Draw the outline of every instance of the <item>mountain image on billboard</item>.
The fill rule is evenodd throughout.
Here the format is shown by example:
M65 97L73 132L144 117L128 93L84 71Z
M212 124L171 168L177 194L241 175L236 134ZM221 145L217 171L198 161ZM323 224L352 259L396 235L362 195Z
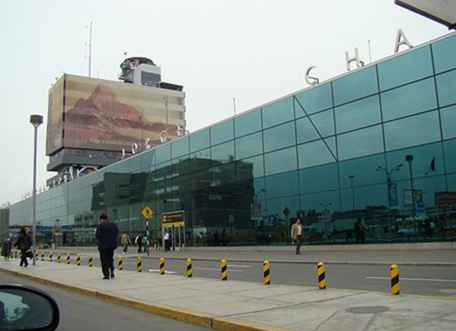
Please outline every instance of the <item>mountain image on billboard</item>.
M160 143L160 136L165 134L168 139L174 139L177 135L177 127L185 125L184 116L183 93L136 85L69 75L65 75L64 99L63 140L63 147L68 148L119 151L123 149L130 150L133 144L145 145L146 139L149 145L155 145ZM52 136L48 137L48 141L58 141ZM50 112L54 111L50 104Z

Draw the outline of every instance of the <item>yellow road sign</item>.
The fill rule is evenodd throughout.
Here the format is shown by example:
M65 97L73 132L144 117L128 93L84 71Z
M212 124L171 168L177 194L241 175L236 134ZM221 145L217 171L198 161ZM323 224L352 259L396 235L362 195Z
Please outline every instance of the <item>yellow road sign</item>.
M149 207L147 206L143 208L141 212L144 218L148 220L149 219L151 219L153 215L153 210Z

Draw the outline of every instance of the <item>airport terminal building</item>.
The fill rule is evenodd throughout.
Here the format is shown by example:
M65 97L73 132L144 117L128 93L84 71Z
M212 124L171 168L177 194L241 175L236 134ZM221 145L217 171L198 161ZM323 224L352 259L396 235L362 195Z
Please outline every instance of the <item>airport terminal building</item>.
M299 216L304 224L304 242L314 244L353 243L360 240L355 230L362 227L366 243L381 243L413 241L447 241L456 239L456 33L451 33L441 38L289 95L169 142L157 146L45 191L37 196L37 218L40 231L63 232L65 244L94 244L94 227L101 213L106 211L122 232L143 233L147 226L153 240L160 240L163 228L178 229L174 236L188 245L232 245L285 244L289 242L290 224ZM31 197L10 206L10 226L31 223Z

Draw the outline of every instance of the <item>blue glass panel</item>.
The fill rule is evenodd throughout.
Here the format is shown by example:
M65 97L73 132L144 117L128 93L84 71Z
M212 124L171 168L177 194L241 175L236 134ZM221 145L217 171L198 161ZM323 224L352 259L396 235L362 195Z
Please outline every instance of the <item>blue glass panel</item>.
M412 168L412 172L414 177L432 176L442 174L444 170L442 148L440 143L432 144L387 153L387 160L389 168L389 172L392 180L405 180L410 178L408 162L406 160L406 155L413 155ZM402 166L398 165L402 164Z
M456 172L456 152L455 154L456 148L456 139L453 139L448 141L444 142L445 155L446 161L446 165L447 171L448 173L452 172Z
M294 122L290 122L285 124L265 130L263 134L264 136L264 148L265 152L268 152L293 145L296 143L295 134L295 129Z
M448 175L447 177L448 187L448 191L451 192L456 192L456 174L452 174L454 175Z
M267 220L268 224L276 226L276 228L281 225L284 231L280 234L283 241L289 240L289 232L288 230L289 226L289 222L283 212L286 207L289 211L288 217L295 217L299 209L299 196L294 196L283 198L271 199L267 201L267 212L268 218ZM276 230L276 235L279 235Z
M236 139L236 158L241 159L262 153L263 149L262 132L258 132L258 133Z
M331 88L330 83L326 83L312 88L307 89L295 95L299 102L296 106L296 117L299 117L311 114L332 107L332 101Z
M338 133L348 131L367 126L381 122L379 99L378 95L376 95L339 107L337 107L335 112L336 118L336 124Z
M190 140L190 144L191 152L194 152L199 150L204 149L209 147L210 138L209 137L209 128L205 128L193 133L189 136Z
M307 117L299 119L297 121L296 119L297 136L297 140L298 144L317 139L320 137L315 128Z
M376 72L375 67L371 67L365 68L349 74L343 77L338 79L333 82L335 102L336 106L337 105L351 101L355 99L364 97L378 92Z
M418 179L414 179L414 188L417 193L417 199L422 201L422 206L421 213L418 206L416 213L417 216L424 216L425 212L425 208L435 207L435 192L442 192L446 191L445 184L444 176L433 176L435 177L430 177ZM398 193L400 207L410 214L411 211L412 201L412 197L410 193L411 189L409 180L397 182L398 188ZM417 206L419 203L417 200Z
M334 152L332 144L332 141L336 140L333 138L326 139L329 146L329 150L327 145L321 140L316 141L300 145L298 147L299 168L305 168L327 163L335 162L335 156L330 152Z
M171 159L171 145L169 142L168 144L162 145L156 149L156 157L157 163L160 163L168 161Z
M262 127L261 122L261 111L260 109L254 110L246 112L236 117L235 118L235 133L236 137L238 137L259 131Z
M436 74L441 72L456 68L456 55L455 57L456 49L456 35L451 35L453 36L448 37L436 42L432 46Z
M172 148L171 146L172 152L172 157L175 158L185 155L189 153L189 140L188 136L181 138L172 143Z
M255 178L264 176L264 166L263 157L264 156L260 155L255 157L244 159L240 162L243 163L251 164L252 168L252 171L253 175Z
M382 131L381 126L375 126L338 136L339 159L342 160L359 157L367 155L372 154L383 152L383 146Z
M299 184L297 172L295 171L288 172L279 174L265 177L266 183L266 196L269 198L284 196L294 195L299 193Z
M427 113L404 119L388 123L385 124L384 128L385 132L386 146L387 150L391 150L422 144L429 143L440 140L440 129L437 110L432 112Z
M434 84L434 79L430 78L425 80L386 92L381 95L384 122L401 117L437 108L437 102Z
M443 74L437 76L437 86L439 99L439 103L441 107L456 103L456 94L455 90L456 82L456 69L447 73Z
M343 210L349 210L364 209L368 207L385 207L388 205L387 196L387 185L385 184L383 185L378 185L359 187L355 187L348 189L342 190L342 206Z
M211 156L213 160L221 162L230 162L234 160L234 154L235 156L234 147L234 141L230 141L219 145L213 146L211 148Z
M278 124L292 120L294 117L293 105L293 101L291 97L287 97L289 98L282 99L275 102L264 107L263 108L263 128L267 128Z
M320 133L323 137L330 136L335 134L334 119L334 117L333 110L329 110L310 116L311 121L312 121Z
M230 119L214 125L210 128L211 132L211 144L214 145L230 140L234 138L234 126L233 121L234 120Z
M318 212L321 212L325 210L334 211L338 210L338 204L339 206L338 199L338 191L326 191L328 192L316 193L301 196L301 208L305 211L314 210Z
M443 134L443 138L446 139L452 138L456 137L456 106L452 106L452 107L442 109L441 112L441 117Z
M300 180L300 189L302 194L324 191L334 190L338 188L337 166L335 163L327 165L305 169L301 169L299 174Z
M374 156L341 162L339 165L340 169L340 179L341 187L346 188L353 186L363 186L387 182L386 181L385 170L385 163L384 154L380 154Z
M191 153L190 156L193 159L211 159L211 151L210 149L206 149L197 152Z
M265 174L268 175L294 170L297 168L296 149L295 147L286 149L266 154L265 155Z
M407 83L426 77L433 75L430 47L428 46L417 48L402 55L393 58L378 65L380 86L381 90L389 89L399 85Z

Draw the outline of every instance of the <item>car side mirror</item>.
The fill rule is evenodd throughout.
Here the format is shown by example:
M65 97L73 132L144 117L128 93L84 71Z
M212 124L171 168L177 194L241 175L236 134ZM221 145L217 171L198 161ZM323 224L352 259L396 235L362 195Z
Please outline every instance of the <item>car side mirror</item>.
M54 331L57 327L59 323L60 317L59 309L55 300L45 293L39 290L33 288L16 285L0 285L0 330L9 331L23 330L30 331Z

